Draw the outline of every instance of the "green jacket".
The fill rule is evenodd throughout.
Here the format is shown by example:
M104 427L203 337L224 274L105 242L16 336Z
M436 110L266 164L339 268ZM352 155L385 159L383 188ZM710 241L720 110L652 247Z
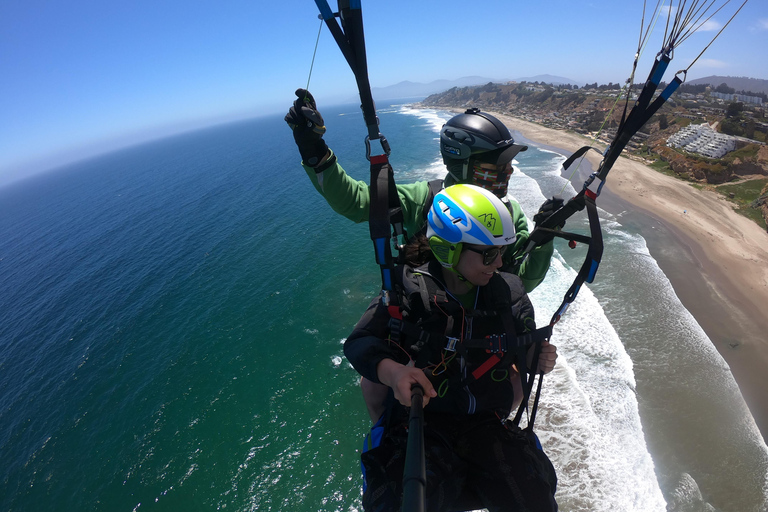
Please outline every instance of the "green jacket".
M323 172L317 173L314 168L302 164L314 187L326 200L333 210L356 223L368 221L370 198L369 185L364 181L352 179L337 162L334 154L321 168ZM396 185L402 209L406 234L412 235L420 230L426 222L426 210L432 206L426 204L429 188L427 180L413 183ZM554 249L552 240L533 250L518 272L527 292L531 291L543 281L549 268ZM503 257L505 265L511 264L511 257L526 245L529 237L528 224L520 205L512 199L509 204L515 226L517 238L511 250L506 251Z

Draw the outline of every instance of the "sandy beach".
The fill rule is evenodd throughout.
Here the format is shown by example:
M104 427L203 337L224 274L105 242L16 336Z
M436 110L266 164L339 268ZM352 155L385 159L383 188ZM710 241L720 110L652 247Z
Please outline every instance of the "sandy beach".
M730 203L719 194L694 188L690 184L659 173L641 163L622 156L614 165L598 204L612 213L631 212L640 226L652 254L670 280L678 296L705 331L729 366L764 438L768 436L768 348L768 234L752 221L736 213ZM520 132L523 137L540 144L572 152L589 143L588 139L576 134L551 129L513 117L497 114L511 130ZM591 150L587 158L595 170L602 156ZM670 236L654 236L660 224ZM574 188L580 188L584 178L575 178ZM672 252L667 245L671 239L676 246Z

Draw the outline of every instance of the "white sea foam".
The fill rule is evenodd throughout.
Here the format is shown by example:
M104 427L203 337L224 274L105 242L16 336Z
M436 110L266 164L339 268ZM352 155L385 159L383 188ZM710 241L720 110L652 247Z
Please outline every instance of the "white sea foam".
M664 510L664 501L654 473L653 464L645 443L639 417L632 363L596 298L588 288L582 287L579 296L555 329L552 341L558 348L558 367L545 380L546 384L537 428L543 444L559 474L558 500L566 509L600 510ZM575 276L575 271L566 266L560 258L554 258L547 281L531 294L540 324L547 322Z
M429 109L419 109L413 108L408 105L404 105L399 108L399 113L416 117L425 121L433 128L436 133L438 134L443 124L453 115L444 111Z

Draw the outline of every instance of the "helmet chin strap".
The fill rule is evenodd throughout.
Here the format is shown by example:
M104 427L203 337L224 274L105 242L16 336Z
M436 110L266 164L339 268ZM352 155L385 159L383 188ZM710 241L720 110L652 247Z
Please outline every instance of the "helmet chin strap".
M445 187L451 186L456 184L467 183L467 179L471 178L471 176L467 177L467 173L468 169L467 161L463 161L461 165L461 170L458 169L458 165L446 165L448 173L448 176L445 180Z
M462 274L457 271L453 269L452 269L457 275L459 279L463 282L469 282Z
M455 274L456 274L460 281L464 282L468 282L468 281L456 268L457 264L458 266L458 261L461 257L461 253L463 249L463 244L459 243L458 245L457 243L458 249L458 257L455 261L457 262L448 269Z
M456 270L455 266L451 266L453 267L448 267L446 268L455 274L456 274L460 281L467 282L469 281L457 270Z
M448 270L456 276L460 282L469 284L471 286L475 286L470 282L457 270L456 270L455 266L451 266L453 267L442 267L443 271Z
M470 165L472 158L468 158L463 162L462 167L462 182L466 182L472 178L472 174L470 172L471 165Z

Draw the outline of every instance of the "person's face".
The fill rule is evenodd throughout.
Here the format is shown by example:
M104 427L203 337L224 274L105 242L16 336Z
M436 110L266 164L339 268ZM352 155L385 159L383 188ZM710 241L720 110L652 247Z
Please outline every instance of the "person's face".
M480 163L479 167L486 170L497 172L502 172L507 174L511 174L513 169L512 168L512 162L510 161L503 164L499 164L499 165L487 163Z
M464 244L462 250L456 269L467 281L476 286L483 286L487 284L496 270L502 266L502 255L507 246L486 246L480 245Z

